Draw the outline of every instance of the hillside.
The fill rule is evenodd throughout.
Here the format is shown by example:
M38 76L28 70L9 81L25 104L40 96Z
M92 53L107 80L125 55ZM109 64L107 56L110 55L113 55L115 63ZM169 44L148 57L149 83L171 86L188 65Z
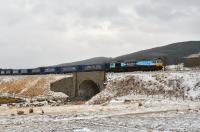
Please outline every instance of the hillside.
M175 64L184 62L184 57L186 57L192 54L196 54L200 52L200 41L190 41L188 42L184 42L176 43L160 47L150 49L141 51L126 55L120 56L113 59L116 60L125 60L136 59L134 60L143 59L148 59L155 58L159 57L164 58L166 59L166 63L169 64Z
M107 62L115 61L132 60L150 59L155 58L163 58L165 61L167 65L174 64L183 63L184 61L184 57L187 57L193 54L197 54L200 53L200 41L190 41L186 42L182 42L170 44L165 46L159 47L154 48L140 51L125 55L114 58L98 57L85 60L76 62L60 64L59 66L78 65L95 64L99 64Z
M83 65L96 64L100 64L109 62L113 59L112 58L100 57L96 57L94 58L88 59L80 61L69 63L60 64L57 66L63 66L78 65Z

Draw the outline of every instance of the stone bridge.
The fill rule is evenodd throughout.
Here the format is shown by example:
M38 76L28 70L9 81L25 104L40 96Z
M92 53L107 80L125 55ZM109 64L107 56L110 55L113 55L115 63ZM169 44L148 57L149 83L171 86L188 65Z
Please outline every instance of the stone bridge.
M95 71L91 72L79 72L73 73L73 76L68 78L65 78L56 82L52 83L50 89L53 91L58 92L62 92L68 95L70 99L82 99L87 100L98 93L102 90L104 89L105 76L105 72L103 71Z

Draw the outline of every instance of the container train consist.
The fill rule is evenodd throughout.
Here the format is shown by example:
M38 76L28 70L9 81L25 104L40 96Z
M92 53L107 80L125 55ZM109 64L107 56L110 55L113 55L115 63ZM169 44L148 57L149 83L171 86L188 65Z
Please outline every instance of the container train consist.
M151 71L162 70L163 68L163 64L161 59L152 59L154 60L149 60L131 61L116 62L100 64L86 65L65 66L47 67L43 67L32 69L0 69L0 75L32 75L51 74L61 74L77 72L99 71L112 72L122 72L141 71Z

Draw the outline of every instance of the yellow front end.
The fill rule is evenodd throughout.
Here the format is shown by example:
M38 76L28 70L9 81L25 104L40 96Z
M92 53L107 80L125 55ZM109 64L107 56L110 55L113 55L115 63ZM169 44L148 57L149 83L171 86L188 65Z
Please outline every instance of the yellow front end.
M156 63L156 66L159 67L163 67L163 63Z

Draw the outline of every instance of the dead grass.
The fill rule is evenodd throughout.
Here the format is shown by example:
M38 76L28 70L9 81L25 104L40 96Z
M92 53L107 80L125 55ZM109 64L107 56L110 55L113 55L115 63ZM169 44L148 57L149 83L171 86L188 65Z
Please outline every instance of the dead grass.
M15 98L6 98L0 97L0 104L7 104L12 103L16 103L25 102L23 100Z
M27 77L27 76L21 79L16 80L7 82L4 82L0 84L0 88L2 92L5 92L17 94L19 93L29 85L29 83L34 81L35 80L31 77Z
M36 83L31 86L25 91L24 90L23 95L30 97L39 96L40 95L44 95L44 93L47 88L47 87L44 86L48 83L47 79L41 78L43 79L38 80Z
M47 95L49 90L50 90L50 83L51 83L57 80L54 76L22 76L17 79L3 82L0 83L0 92L3 93L7 93L19 95L19 96L32 97L43 95Z

